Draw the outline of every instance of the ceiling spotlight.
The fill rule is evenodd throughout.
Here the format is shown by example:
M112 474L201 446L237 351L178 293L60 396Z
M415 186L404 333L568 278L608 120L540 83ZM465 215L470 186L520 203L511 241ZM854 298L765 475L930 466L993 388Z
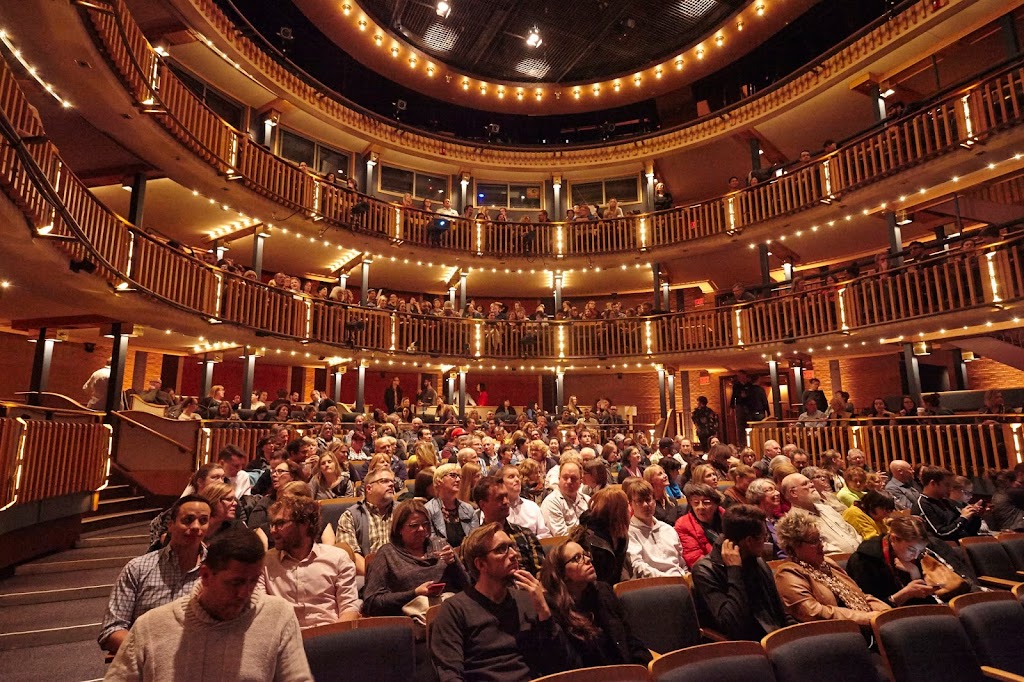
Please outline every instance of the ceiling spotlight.
M763 3L759 4L755 7L755 13L759 16L763 16L765 13L765 6Z
M450 14L452 9L450 3L443 0L439 0L436 6L436 14L443 19L447 18Z
M723 34L718 34L715 38L715 40L716 44L720 47L724 44L725 38Z
M533 26L529 31L526 40L527 45L533 48L539 47L542 43L542 39L537 26Z
M431 63L428 63L426 68L426 72L429 77L433 77L435 73L435 65Z

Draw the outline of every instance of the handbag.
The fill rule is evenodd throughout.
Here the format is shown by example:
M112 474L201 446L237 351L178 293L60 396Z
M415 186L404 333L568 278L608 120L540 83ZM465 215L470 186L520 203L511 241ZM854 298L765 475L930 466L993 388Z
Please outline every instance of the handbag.
M920 558L920 566L924 580L930 585L940 586L935 593L936 596L947 602L951 598L971 591L971 585L944 561L930 552L925 552Z

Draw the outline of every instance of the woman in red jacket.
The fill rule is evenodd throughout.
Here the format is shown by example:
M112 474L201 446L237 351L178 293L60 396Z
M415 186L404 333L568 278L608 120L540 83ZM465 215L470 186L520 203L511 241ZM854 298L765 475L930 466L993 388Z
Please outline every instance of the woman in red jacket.
M684 488L684 494L687 500L688 511L675 522L675 529L682 544L682 557L688 567L692 567L698 560L709 554L722 531L722 516L724 511L721 507L721 494L709 485L698 483L688 483Z

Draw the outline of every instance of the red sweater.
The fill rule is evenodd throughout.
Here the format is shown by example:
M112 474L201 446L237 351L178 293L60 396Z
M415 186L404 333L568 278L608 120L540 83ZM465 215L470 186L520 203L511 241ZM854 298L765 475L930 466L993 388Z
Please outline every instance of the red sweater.
M682 557L688 567L692 568L695 563L711 552L712 546L699 522L692 513L688 513L676 520L675 528L682 546ZM724 510L719 507L718 514L723 514Z

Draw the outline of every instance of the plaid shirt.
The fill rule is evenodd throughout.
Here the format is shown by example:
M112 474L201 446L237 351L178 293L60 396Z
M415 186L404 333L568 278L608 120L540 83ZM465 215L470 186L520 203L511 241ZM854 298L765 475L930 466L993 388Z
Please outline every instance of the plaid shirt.
M364 555L369 552L375 552L382 546L390 542L390 530L392 514L396 505L391 503L386 512L382 512L370 503L364 501L346 510L339 519L336 536L338 541L345 541L357 554ZM359 538L362 525L366 523L369 518L369 547L368 552L364 552Z
M206 558L206 547L201 545L199 560L194 568L182 573L171 545L157 551L147 553L130 561L122 571L112 591L98 640L101 646L110 635L118 630L129 630L134 622L146 612L190 594L199 577L199 566Z
M530 530L511 523L506 520L504 530L516 544L520 557L519 561L522 568L537 577L544 563L544 552L536 535Z

